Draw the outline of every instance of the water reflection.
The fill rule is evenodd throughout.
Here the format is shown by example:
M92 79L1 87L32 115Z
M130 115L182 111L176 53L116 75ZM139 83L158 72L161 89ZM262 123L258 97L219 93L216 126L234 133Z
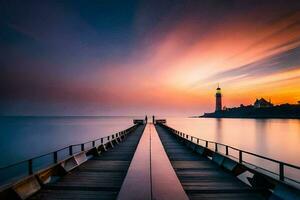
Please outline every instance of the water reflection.
M167 118L167 124L176 129L196 137L221 143L254 153L295 165L300 166L300 156L299 158L300 150L300 120L263 119L224 119L192 118ZM243 156L243 160L274 172L278 173L279 169L279 164L246 154ZM286 176L300 181L300 172L285 166L285 174ZM238 152L233 150L228 153L238 158ZM217 147L219 152L225 152L224 148ZM215 147L209 144L209 148L213 148Z
M8 164L16 162L53 151L72 144L81 143L85 141L93 140L97 138L109 135L125 129L132 125L132 121L133 117L0 117L0 128L1 132L0 137L0 166L4 166Z
M255 133L254 131L255 139L256 143L254 145L258 152L266 152L267 155L268 153L268 143L266 142L266 138L267 130L266 132L268 120L264 119L258 119L260 120L255 120Z
M216 137L215 141L222 141L222 120L224 120L219 118L214 121L216 122L215 129L216 130L215 133Z
M167 123L172 127L181 131L197 137L222 143L255 153L296 165L300 166L300 120L276 119L220 119L198 118L168 118Z

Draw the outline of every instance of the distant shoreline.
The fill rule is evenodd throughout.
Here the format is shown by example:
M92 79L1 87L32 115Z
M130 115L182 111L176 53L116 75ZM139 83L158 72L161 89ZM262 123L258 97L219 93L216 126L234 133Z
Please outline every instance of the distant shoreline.
M139 118L144 116L105 116L87 115L0 115L0 118Z
M257 119L300 119L300 105L295 105L283 104L285 105L280 105L271 107L267 107L257 108L253 106L244 106L233 108L231 108L211 113L205 113L201 116L196 116L199 118L236 118Z
M242 117L244 116L236 117L230 117L226 116L222 117L214 117L198 116L194 116L189 118L208 118L223 119L221 118L230 119L296 119L300 120L300 117L296 118L294 118L288 117L290 118L284 117Z

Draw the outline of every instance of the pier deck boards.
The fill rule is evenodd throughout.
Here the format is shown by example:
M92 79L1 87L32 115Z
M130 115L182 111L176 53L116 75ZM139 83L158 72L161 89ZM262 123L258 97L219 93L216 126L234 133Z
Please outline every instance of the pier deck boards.
M149 200L153 199L160 200L187 200L188 198L178 179L174 170L163 147L156 130L153 124L147 124L130 166L124 182L118 196L118 200Z
M219 168L217 164L213 163L212 161L205 157L199 155L193 152L181 143L177 141L178 140L160 126L156 126L156 128L162 143L174 169L185 191L190 199L252 199L263 199L259 194L255 192L249 187L235 177Z
M127 172L129 166L145 126L141 125L132 133L127 136L126 140L106 152L101 153L100 157L94 157L81 165L62 178L57 182L45 185L39 192L30 198L32 200L43 199L56 200L60 199L60 200L95 199L116 199L117 196Z

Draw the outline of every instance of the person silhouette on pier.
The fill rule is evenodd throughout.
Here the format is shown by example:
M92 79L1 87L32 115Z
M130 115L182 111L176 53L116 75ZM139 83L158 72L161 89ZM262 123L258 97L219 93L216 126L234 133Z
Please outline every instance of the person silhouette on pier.
M145 122L147 125L148 118L146 114L145 118Z

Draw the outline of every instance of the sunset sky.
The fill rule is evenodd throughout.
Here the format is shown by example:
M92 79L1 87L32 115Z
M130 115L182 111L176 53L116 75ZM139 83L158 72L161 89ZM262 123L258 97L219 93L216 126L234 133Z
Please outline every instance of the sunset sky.
M30 1L0 0L0 114L5 115L142 115L146 114L167 115L197 115L214 110L214 93L219 82L223 93L223 104L229 107L253 103L257 97L270 98L274 104L295 103L300 100L300 0L220 0L170 1L166 0L154 1L116 1L112 0L100 1Z

